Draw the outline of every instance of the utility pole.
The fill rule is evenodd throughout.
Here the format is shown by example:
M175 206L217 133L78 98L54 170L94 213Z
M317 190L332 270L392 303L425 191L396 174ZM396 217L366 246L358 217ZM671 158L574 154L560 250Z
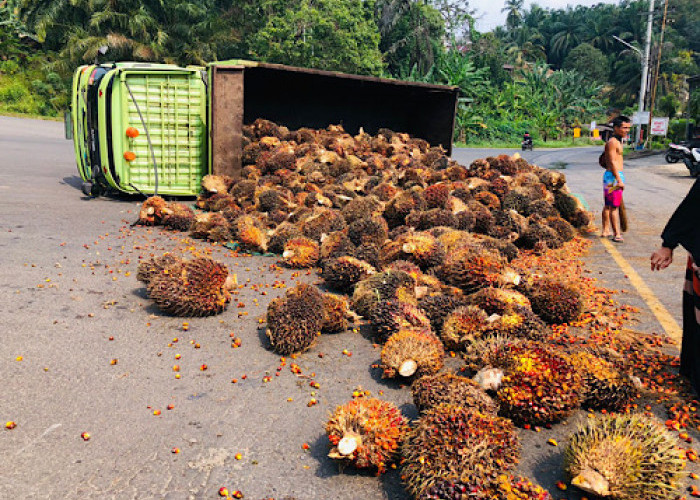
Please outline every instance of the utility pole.
M642 69L639 104L639 108L640 120L644 107L645 98L648 76L648 71L650 51L654 5L654 0L650 0L649 3L646 38L645 51L644 57L642 61ZM638 126L637 134L634 146L641 140L642 127L641 122Z
M627 42L612 34L613 38L622 43L639 54L641 62L641 75L638 110L638 118L641 120L641 115L643 113L645 101L648 76L649 57L650 53L652 25L653 21L654 0L650 0L649 3L646 39L644 55L641 50L633 46ZM641 121L637 126L634 138L632 142L634 148L641 138L642 128Z
M664 11L662 22L659 45L656 64L655 75L653 80L649 114L648 131L647 137L645 143L650 142L651 123L655 104L656 93L656 89L658 81L660 68L661 56L663 45L663 41L666 22L668 6L668 0L665 0Z

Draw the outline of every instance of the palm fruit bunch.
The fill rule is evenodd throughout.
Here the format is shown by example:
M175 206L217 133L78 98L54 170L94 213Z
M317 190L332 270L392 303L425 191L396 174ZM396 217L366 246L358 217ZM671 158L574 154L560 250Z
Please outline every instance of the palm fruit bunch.
M322 327L322 333L337 333L347 330L348 326L348 318L352 316L347 299L343 296L330 293L325 293L323 296L324 312L325 320Z
M560 238L565 242L572 240L576 235L576 231L574 227L568 222L562 218L558 216L552 216L544 218L544 223L547 224L550 228L554 229Z
M361 281L357 282L354 289L351 303L354 310L360 315L367 318L371 316L372 309L379 303L387 300L396 299L401 302L416 305L417 301L415 294L415 280L407 273L397 270L376 273Z
M561 239L556 231L547 225L536 223L530 223L528 226L515 242L516 246L526 249L534 249L539 243L543 243L550 249L560 248L563 244L563 240Z
M275 229L270 232L267 244L267 248L270 252L279 254L283 253L285 244L291 239L303 237L301 229L286 220L278 225Z
M179 272L163 273L152 275L147 286L148 295L164 312L177 316L207 316L222 313L231 299L227 286L228 270L226 266L208 258L200 257L183 262Z
M290 239L285 243L282 255L282 260L283 264L291 268L304 268L313 267L318 262L319 256L319 245L316 241L303 237Z
M438 372L442 368L444 361L444 348L440 339L428 330L410 329L403 329L391 335L385 344L381 352L381 366L383 370L383 378L390 378L398 376L407 378L415 375L419 376Z
M669 435L664 427L649 417L639 414L616 415L601 415L589 420L574 433L564 454L564 469L572 484L585 492L601 497L619 500L671 500L679 497L679 483L685 463L682 451L676 446L676 440Z
M466 293L472 293L478 290L498 283L501 273L504 269L503 259L497 252L475 247L462 247L447 255L439 271L439 276L447 283L460 288Z
M448 372L438 373L438 374L422 376L414 381L411 387L414 403L420 412L424 412L438 405L443 403L478 409L481 413L496 414L498 410L498 404L489 396L471 379Z
M577 319L583 310L583 298L580 293L573 287L560 282L548 279L543 279L534 282L525 288L525 294L529 299L531 303L533 311L546 322L550 324L558 324L569 323Z
M267 322L268 326L266 333L273 350L279 354L286 355L307 350L313 343L321 331L326 321L326 316L324 312L324 295L314 287L307 284L300 284L287 291L286 295L275 299L269 304L267 312Z
M139 213L139 217L136 224L147 225L157 225L161 224L168 204L161 196L151 196L145 200L140 209Z
M445 254L441 244L437 239L428 233L410 233L410 232L398 237L395 243L399 245L400 253L394 258L381 260L386 262L400 259L407 260L414 263L424 270L441 264L444 260Z
M505 474L500 474L495 477L486 477L474 476L470 478L452 479L442 479L430 488L421 496L419 500L552 500L551 495L540 486L532 483L529 479L519 476L509 476Z
M530 308L518 306L513 306L505 311L502 315L496 315L491 317L490 332L495 332L511 338L518 338L543 341L550 332L548 327Z
M402 191L389 201L385 208L383 215L390 228L394 228L405 224L406 216L413 210L424 210L426 207L426 203L419 191L414 189L408 189L410 190Z
M497 314L501 315L517 306L529 308L531 305L529 299L521 293L515 290L502 288L488 287L480 290L468 297L468 302L484 310L488 315Z
M422 415L413 429L409 431L402 445L403 464L402 479L407 489L415 498L419 498L440 481L446 479L458 479L468 474L484 476L496 470L507 470L516 465L519 458L519 440L511 421L494 415L482 413L475 409L449 404L439 404Z
M160 256L152 257L139 263L137 270L137 279L146 284L150 283L151 279L156 276L178 274L182 271L183 260L178 256L168 252Z
M350 256L342 256L325 262L322 269L321 276L329 288L342 292L347 292L352 290L355 284L368 278L376 273L376 269L366 262Z
M383 217L378 216L357 219L348 224L347 233L350 240L355 246L372 245L382 245L388 237L389 230L386 222Z
M182 203L172 202L163 210L164 215L163 216L162 223L166 228L179 231L188 231L195 218L194 211L188 206Z
M448 314L458 307L464 305L465 299L461 297L446 293L434 293L419 298L418 307L424 311L430 321L433 331L440 335L444 321Z
M461 306L455 309L445 317L440 334L446 348L450 350L461 350L479 338L488 334L491 326L486 313L478 307L469 305L471 306Z
M248 215L243 215L235 220L233 226L234 233L241 246L245 249L258 252L266 252L268 239L267 230L258 218Z
M339 257L353 255L356 249L355 245L350 240L347 234L347 227L345 230L337 231L322 236L320 250L320 258L322 262Z
M583 391L583 382L577 370L566 356L536 343L507 346L502 352L502 357L495 363L506 372L496 395L500 405L501 413L519 424L543 425L558 422L568 417L581 403L581 395Z
M472 374L476 373L485 367L490 367L495 366L500 358L503 357L503 353L513 345L523 342L497 333L491 335L482 337L467 346L462 354L466 370Z
M207 212L197 214L189 228L192 238L205 239L212 241L223 241L232 239L232 235L230 225L228 221L224 215L218 212Z
M325 429L332 449L327 456L358 468L375 468L380 474L386 471L386 467L392 463L398 454L400 444L408 429L408 422L394 404L374 398L358 398L336 408L326 424Z
M430 321L423 311L417 306L394 299L380 302L373 308L369 319L374 335L378 342L383 343L392 335L400 330L413 328L430 330L431 326Z
M569 355L572 362L579 370L583 379L585 390L585 395L583 399L583 406L594 410L621 411L635 399L636 391L632 382L628 376L620 372L614 364L588 351L580 350Z

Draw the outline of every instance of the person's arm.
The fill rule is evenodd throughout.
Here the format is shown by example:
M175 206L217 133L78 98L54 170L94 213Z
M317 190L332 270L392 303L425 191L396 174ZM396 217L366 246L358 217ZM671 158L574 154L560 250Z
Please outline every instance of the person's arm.
M700 180L696 180L688 193L672 215L662 233L663 246L672 249L681 244L689 251L693 251L692 245L693 237L698 238L697 233L700 232ZM700 249L695 249L696 253Z
M607 142L605 146L606 164L608 168L613 174L617 182L617 186L621 189L624 189L624 184L621 179L619 173L622 166L621 144L616 138L612 138Z

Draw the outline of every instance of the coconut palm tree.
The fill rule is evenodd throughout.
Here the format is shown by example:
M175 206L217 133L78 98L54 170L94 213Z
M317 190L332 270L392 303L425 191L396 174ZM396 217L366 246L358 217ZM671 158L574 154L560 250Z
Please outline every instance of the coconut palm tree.
M506 21L506 26L509 31L515 29L521 25L523 17L522 13L524 2L524 0L506 0L504 6L501 10L501 12L507 12Z

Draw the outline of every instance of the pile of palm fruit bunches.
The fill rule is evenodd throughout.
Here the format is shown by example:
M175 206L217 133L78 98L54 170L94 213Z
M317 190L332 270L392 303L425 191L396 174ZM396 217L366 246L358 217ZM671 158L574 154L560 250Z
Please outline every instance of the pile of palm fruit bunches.
M566 453L565 468L575 486L601 497L638 500L674 498L683 462L667 431L642 415L618 416L637 396L637 382L615 361L594 350L567 348L546 341L554 325L572 322L583 312L586 300L576 283L539 275L517 263L519 255L543 255L561 248L591 224L590 215L567 189L563 174L531 165L521 157L504 155L477 160L467 167L450 160L443 149L407 135L382 128L375 137L362 132L353 137L339 126L291 131L264 119L244 127L243 167L240 179L209 175L203 179L197 214L187 205L152 197L143 204L138 222L188 232L193 237L218 242L236 241L245 252L274 252L290 268L319 267L328 293L310 284L299 284L271 302L267 311L267 334L272 350L284 355L306 351L323 333L343 331L358 317L370 325L376 342L383 345L380 361L384 376L409 381L420 416L412 426L394 404L371 397L354 399L336 408L325 426L331 448L329 456L339 462L383 473L391 463L400 463L405 489L418 499L546 499L550 494L529 480L512 474L520 453L516 426L550 425L564 420L580 407L605 411L576 432ZM222 313L230 300L231 279L225 266L202 256L186 262L170 253L140 263L138 278L147 284L149 296L168 314L198 316ZM467 369L462 375L442 370L446 351L463 351Z

